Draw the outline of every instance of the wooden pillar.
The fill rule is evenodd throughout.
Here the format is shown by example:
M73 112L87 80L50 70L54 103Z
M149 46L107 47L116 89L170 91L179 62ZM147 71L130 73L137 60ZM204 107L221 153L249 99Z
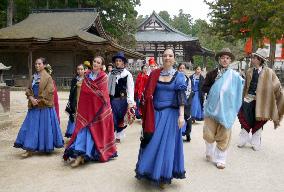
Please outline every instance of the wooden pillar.
M13 22L14 8L14 0L8 0L7 11L7 26L12 26Z
M76 71L76 67L77 63L75 62L77 62L76 58L77 60L76 56L77 52L75 51L73 51L73 71Z
M176 55L176 44L173 44L173 49L175 57Z
M32 75L33 61L33 51L31 50L29 50L28 60L28 64L29 78L30 82L32 79Z
M158 45L157 44L153 44L155 45L155 51L154 56L156 63L157 61L158 54L157 49Z

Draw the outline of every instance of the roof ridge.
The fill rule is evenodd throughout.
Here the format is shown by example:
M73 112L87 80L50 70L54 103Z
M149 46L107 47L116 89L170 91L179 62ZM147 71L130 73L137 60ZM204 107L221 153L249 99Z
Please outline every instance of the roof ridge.
M62 12L97 12L97 9L95 8L69 8L65 9L32 9L31 13L47 13Z
M160 16L154 11L153 11L151 15L140 24L138 28L140 28L144 23L145 25L146 21L150 19L153 14L162 24L164 24L167 29L173 32L179 33L179 34L184 36L187 37L192 38L197 40L198 38L191 36L193 35L188 35L178 30L173 27Z

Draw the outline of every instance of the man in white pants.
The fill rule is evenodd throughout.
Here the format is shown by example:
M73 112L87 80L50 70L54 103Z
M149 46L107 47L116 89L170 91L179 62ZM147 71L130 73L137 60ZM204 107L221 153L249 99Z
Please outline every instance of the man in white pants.
M215 58L219 65L216 69L207 73L202 89L204 93L208 94L206 102L204 106L204 120L203 139L205 140L206 148L206 159L209 161L213 160L216 164L217 168L221 169L225 168L227 153L231 137L231 129L242 103L243 80L239 74L233 70L229 68L230 63L234 60L234 56L228 48L224 48L219 52L217 53ZM214 146L216 141L216 147Z

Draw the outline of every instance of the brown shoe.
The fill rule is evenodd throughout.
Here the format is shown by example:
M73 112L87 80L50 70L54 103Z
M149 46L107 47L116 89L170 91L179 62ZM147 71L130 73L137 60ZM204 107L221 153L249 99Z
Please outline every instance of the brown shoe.
M116 139L115 143L116 142L117 143L121 143L121 140L120 139Z
M166 184L164 183L160 183L159 186L161 189L165 189L166 188Z
M80 157L77 157L75 161L72 163L71 164L72 169L73 168L77 167L81 164L84 164L84 158L82 156L78 156Z

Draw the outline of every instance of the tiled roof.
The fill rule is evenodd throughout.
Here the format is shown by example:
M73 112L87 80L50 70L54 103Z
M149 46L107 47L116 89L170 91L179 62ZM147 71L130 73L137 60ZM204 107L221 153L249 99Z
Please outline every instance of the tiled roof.
M64 38L75 37L77 36L85 40L89 40L95 42L103 42L107 40L100 37L85 31L93 24L95 20L99 13L92 11L87 12L55 12L33 13L29 15L26 19L10 27L0 29L0 39L28 39L32 38L38 41L48 41L53 38Z

